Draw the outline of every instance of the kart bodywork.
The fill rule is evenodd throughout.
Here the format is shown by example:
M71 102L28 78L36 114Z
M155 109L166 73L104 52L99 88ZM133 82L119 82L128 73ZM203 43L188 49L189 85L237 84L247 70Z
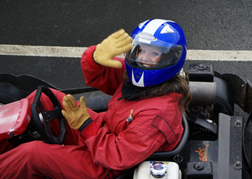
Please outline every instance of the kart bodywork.
M177 147L172 151L168 152L159 152L155 153L146 160L151 161L169 161L177 163L182 173L182 178L187 179L197 178L216 179L222 178L239 179L244 178L245 174L250 175L251 167L248 146L251 147L244 140L245 131L252 117L250 113L252 109L252 83L235 74L222 74L214 71L212 65L196 64L190 64L189 69L185 74L189 80L190 92L192 96L192 101L190 105L190 112L183 116L183 123L185 130L181 141ZM16 76L9 74L0 74L0 103L10 103L25 97L41 85L56 89L56 87L40 79L28 75ZM81 95L85 96L86 102L88 107L98 112L105 111L108 103L111 97L93 88L86 87L81 89L57 89L65 93L70 93L78 99ZM243 111L249 114L247 120L239 116L234 116L234 106L236 103ZM124 172L118 179L129 178L133 178L134 169L138 166ZM24 136L36 133L37 128L33 125L28 125ZM16 141L15 137L19 135L19 140L23 134L14 134L8 136L10 141ZM36 136L27 140L41 140L41 138ZM28 137L23 137L16 145L25 141ZM12 92L10 93L10 87Z

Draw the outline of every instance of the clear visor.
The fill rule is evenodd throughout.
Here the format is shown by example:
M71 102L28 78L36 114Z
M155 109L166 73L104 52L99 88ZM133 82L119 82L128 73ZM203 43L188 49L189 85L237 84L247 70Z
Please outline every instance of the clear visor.
M167 47L152 45L136 41L134 42L133 43L133 47L126 55L126 59L131 65L142 68L149 68L154 69L152 68L158 69L171 66L177 63L179 60L181 56L183 51L183 47L181 46L177 46L169 48Z

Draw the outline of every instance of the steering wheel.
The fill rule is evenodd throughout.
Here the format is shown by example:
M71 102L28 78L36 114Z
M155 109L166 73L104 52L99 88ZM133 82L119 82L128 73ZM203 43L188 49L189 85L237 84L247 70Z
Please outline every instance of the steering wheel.
M62 109L60 104L58 100L54 94L48 87L44 86L38 86L36 94L34 100L31 107L32 115L33 122L36 128L38 133L39 133L46 143L55 144L61 144L64 142L66 133L66 125L65 120L61 112ZM46 111L43 106L40 100L40 99L42 92L49 98L54 106L55 109L50 111ZM54 136L51 131L50 126L50 122L57 119L59 122L60 128L60 132L58 136L59 137ZM43 117L43 120L40 119L38 109L39 109Z

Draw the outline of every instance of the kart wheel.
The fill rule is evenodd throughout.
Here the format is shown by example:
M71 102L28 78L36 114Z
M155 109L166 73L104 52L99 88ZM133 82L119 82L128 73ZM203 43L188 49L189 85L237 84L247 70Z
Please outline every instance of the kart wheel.
M0 82L0 106L6 104L22 99L24 97L22 93L18 88L13 85L9 83L6 83Z
M60 104L58 100L52 91L48 88L44 86L39 86L32 105L31 107L32 115L32 119L35 126L38 132L45 142L52 144L63 144L64 140L65 140L66 130L66 126L65 119L62 114L61 111L62 109ZM44 93L51 101L54 106L54 110L48 111L46 111L41 102L40 99L42 93ZM51 130L50 127L50 122L54 120L58 120L60 128L60 132L58 136L57 137L53 135ZM41 120L41 118L39 114L39 110L41 112L43 120Z

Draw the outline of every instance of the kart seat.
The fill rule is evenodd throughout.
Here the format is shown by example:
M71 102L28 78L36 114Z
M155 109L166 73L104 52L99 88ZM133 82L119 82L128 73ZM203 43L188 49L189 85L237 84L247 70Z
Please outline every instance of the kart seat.
M186 117L185 114L182 113L182 122L184 129L184 130L183 134L179 143L174 150L170 151L162 152L156 152L154 153L145 160L149 161L169 161L170 158L175 156L179 154L183 149L185 146L189 136L189 125ZM116 177L116 179L126 179L133 178L134 171L137 166L134 166L134 167L123 172L120 176Z
M4 105L0 107L0 140L3 139L18 135L19 135L25 131L30 121L30 117L27 115L28 107L28 100L24 98L18 101L7 104Z
M189 125L186 117L185 114L182 113L182 122L184 129L183 134L179 143L176 147L176 148L171 151L163 152L156 152L154 153L149 157L145 160L152 161L157 161L164 160L162 161L169 160L171 156L172 157L179 154L183 149L186 144L187 141L189 136Z

